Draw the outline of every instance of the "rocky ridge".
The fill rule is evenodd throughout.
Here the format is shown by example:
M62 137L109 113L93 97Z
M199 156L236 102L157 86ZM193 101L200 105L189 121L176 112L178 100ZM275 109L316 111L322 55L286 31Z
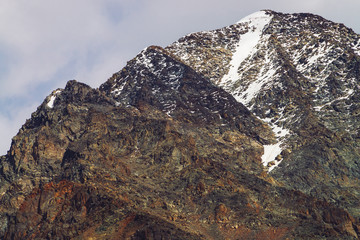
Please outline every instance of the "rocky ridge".
M0 158L0 237L6 239L272 239L357 239L359 235L358 183L359 178L356 117L351 115L356 107L356 95L358 83L359 36L345 27L308 14L287 15L264 10L246 18L234 25L219 30L190 34L164 49L153 45L143 51L96 90L78 81L69 81L64 89L57 89L50 94L13 139L10 151ZM308 42L313 38L302 33L306 31L326 40L317 48ZM263 165L264 155L276 158L278 166L270 169ZM334 37L345 49L340 58L332 46ZM243 40L258 39L258 44L248 49L247 55L236 52L252 43ZM328 107L343 109L339 117L326 111ZM328 86L335 81L343 82L342 88ZM337 124L345 119L355 124L350 126ZM323 77L312 73L318 66ZM260 87L257 92L248 90L256 85ZM319 49L328 49L323 56Z
M275 152L274 162L264 161L265 165L270 163L271 175L290 187L324 198L341 206L345 206L359 217L359 210L357 205L359 180L359 136L358 111L359 103L356 99L359 89L359 77L360 63L359 47L360 36L344 25L331 22L319 16L308 14L284 14L266 10L250 15L234 25L218 30L191 34L171 44L166 49L191 66L230 93L239 101L249 108L253 113L272 127L278 138L278 147L268 148ZM230 28L238 35L237 41L229 43L228 38L233 38L231 33L219 37L219 33L228 32ZM225 48L227 52L222 58L216 49L212 51L214 43L219 48ZM209 69L222 69L216 77L206 74ZM247 48L246 42L250 35L253 42L251 48ZM227 61L213 59L233 59ZM345 194L349 199L342 199Z

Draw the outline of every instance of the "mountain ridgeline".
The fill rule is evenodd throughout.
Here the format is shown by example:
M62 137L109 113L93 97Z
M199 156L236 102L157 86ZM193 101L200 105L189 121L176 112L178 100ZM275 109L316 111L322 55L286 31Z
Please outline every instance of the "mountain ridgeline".
M248 16L233 25L212 31L192 33L165 47L151 46L143 50L122 69L96 89L74 80L68 82L64 89L54 90L25 123L14 138L7 155L0 157L0 239L280 239L360 239L360 231L360 36L342 24L338 24L312 14L286 14L265 10Z

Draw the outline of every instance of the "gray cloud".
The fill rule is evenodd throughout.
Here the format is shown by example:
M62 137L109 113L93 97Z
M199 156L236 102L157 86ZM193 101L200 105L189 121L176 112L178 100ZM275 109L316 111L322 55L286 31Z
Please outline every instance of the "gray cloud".
M0 2L0 127L0 154L4 154L9 147L11 139L25 121L47 95L55 88L64 87L67 80L76 79L96 88L115 72L119 70L140 51L149 45L157 45L164 46L191 32L214 29L233 24L250 13L263 9L270 9L283 12L310 12L321 15L331 20L344 23L360 33L360 23L357 18L357 11L360 7L360 0L344 0L340 2L333 0L309 0L295 1L275 0L271 1L265 0L254 1L236 0L186 0L180 1L158 0L104 0L100 1L92 0L81 0L73 1L67 0L57 1L37 0L33 1L21 0L15 1L5 0Z

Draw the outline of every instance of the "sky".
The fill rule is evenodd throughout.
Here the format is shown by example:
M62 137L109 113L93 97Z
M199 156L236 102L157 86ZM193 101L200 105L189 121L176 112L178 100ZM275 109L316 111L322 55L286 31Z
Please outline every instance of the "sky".
M342 23L360 34L360 0L252 0L185 0L179 1L167 0L33 0L0 0L0 155L5 154L10 148L11 140L17 133L20 128L47 96L55 89L65 87L67 81L74 79L87 84L94 88L98 87L147 46L156 45L164 47L191 32L216 29L233 24L251 13L265 9L288 13L308 12L320 15L332 21Z

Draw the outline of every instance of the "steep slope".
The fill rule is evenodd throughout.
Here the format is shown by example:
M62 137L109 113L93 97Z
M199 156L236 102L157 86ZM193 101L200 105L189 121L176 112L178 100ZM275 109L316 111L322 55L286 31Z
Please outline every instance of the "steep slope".
M182 38L165 48L183 61L202 73L231 94L246 106L257 116L270 124L278 138L278 144L264 146L270 152L262 159L264 164L269 166L270 174L285 185L328 200L346 208L360 218L360 211L358 207L360 170L359 133L358 109L360 103L357 98L359 94L360 68L360 36L344 26L310 14L284 14L271 11L261 11L243 19L234 25L218 30L191 34ZM216 69L216 76L211 70Z
M359 237L359 222L346 211L333 204L279 185L262 170L261 157L264 153L264 144L273 144L276 138L266 123L259 120L229 94L159 47L148 47L98 89L93 89L86 85L70 80L64 89L59 89L50 94L14 138L9 153L1 158L0 170L0 236L4 239L246 239L351 239Z
M270 139L269 135L270 129L250 113L248 109L238 102L229 94L211 83L201 75L197 73L188 66L181 62L176 60L162 48L153 46L144 50L123 69L101 86L99 90L103 91L121 104L137 107L138 109L146 108L146 105L150 105L165 113L170 117L183 121L190 122L211 128L215 125L220 126L225 126L229 125L237 128L247 135L257 139L262 143L269 143Z

